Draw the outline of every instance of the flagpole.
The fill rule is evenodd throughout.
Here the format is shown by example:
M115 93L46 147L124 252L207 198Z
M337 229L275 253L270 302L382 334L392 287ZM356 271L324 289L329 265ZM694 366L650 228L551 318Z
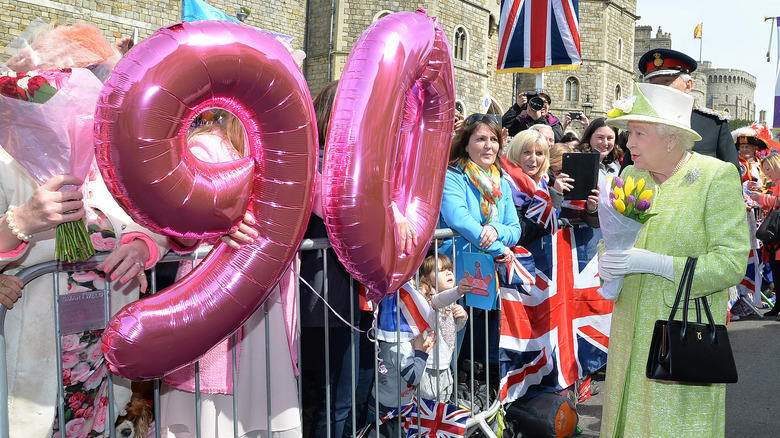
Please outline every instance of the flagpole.
M703 62L702 61L702 55L703 37L703 23L700 23L700 26L702 26L700 32L700 50L699 63Z
M770 54L771 50L771 46L773 38L774 29L775 25L771 26L769 42L769 46L768 47L766 57L767 55L767 62L770 62L771 58ZM770 20L774 20L779 17L773 17L765 16L764 20L766 21Z

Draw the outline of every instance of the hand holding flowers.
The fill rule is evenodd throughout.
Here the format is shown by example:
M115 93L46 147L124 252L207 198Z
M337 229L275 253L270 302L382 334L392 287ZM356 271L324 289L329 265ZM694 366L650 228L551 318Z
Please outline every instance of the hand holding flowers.
M94 157L92 135L94 107L103 84L87 69L66 69L34 72L11 73L0 77L0 101L3 111L0 115L0 144L41 186L40 199L31 199L32 203L20 207L14 214L15 225L25 236L43 230L43 226L57 225L56 258L70 262L86 259L95 253L84 224L81 200L69 195L83 185ZM60 203L55 208L49 202ZM37 210L46 205L49 210ZM20 224L23 219L29 222L25 225Z
M653 192L645 187L645 179L634 180L631 176L624 180L619 177L605 179L600 189L599 202L599 219L605 247L608 250L626 250L632 248L636 242L638 234L644 223L656 214L648 212L652 205ZM604 298L614 300L618 297L623 283L623 276L609 281L605 280L602 286L598 291Z

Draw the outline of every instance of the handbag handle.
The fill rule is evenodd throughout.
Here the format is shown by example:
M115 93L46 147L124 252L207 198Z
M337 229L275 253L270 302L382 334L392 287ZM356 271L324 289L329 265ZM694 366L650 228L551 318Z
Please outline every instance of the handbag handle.
M668 322L673 320L679 305L680 300L684 298L683 307L682 326L680 332L681 343L687 342L688 312L693 275L697 261L696 258L689 257L686 263L675 300ZM703 308L707 319L707 324L710 329L710 344L715 345L717 341L715 326L709 305L706 297L695 298L695 303L697 314L697 322L701 323L701 317L700 304Z
M689 257L686 262L680 282L678 288L674 303L668 320L670 323L673 319L679 307L680 300L682 300L683 292L686 288L686 284L688 284L687 288L690 288L689 284L692 282L693 272L697 259L695 258Z

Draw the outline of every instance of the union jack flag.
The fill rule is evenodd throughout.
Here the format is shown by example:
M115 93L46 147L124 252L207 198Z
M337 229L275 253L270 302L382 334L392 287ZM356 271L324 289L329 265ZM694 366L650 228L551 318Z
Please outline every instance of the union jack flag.
M548 185L549 179L547 175L543 176L538 185L529 176L519 181L506 173L504 179L509 183L512 193L513 202L518 206L529 206L526 210L525 217L546 229L548 233L553 234L557 229L557 219L549 193ZM512 165L503 160L503 165L508 166Z
M384 422L398 416L402 428L407 438L415 437L434 438L447 438L464 437L466 430L466 423L471 411L453 404L423 399L418 400L415 396L410 404L402 407L400 417L397 408L381 418L380 422Z
M515 259L509 262L497 264L496 267L498 274L499 284L501 288L509 288L517 291L521 293L530 294L530 287L534 285L536 275L533 254L525 248L521 246L509 248L515 254Z
M540 184L541 188L536 191L526 213L526 217L539 224L551 234L557 230L557 219L547 187L546 179L541 179Z
M751 248L748 258L748 262L745 275L742 280L737 286L738 295L734 297L730 297L728 309L732 314L743 315L751 314L752 310L738 303L740 297L745 296L748 302L752 303L755 307L762 308L761 297L762 274L763 264L758 256L758 251Z
M601 368L606 362L611 314L613 303L598 295L599 280L597 270L596 245L600 237L600 230L590 228L564 228L529 245L536 267L536 281L528 294L506 288L501 288L501 308L500 367L501 377L500 398L504 404L523 398L567 388L577 380Z
M515 72L538 73L545 71L564 68L577 69L582 62L581 56L578 17L578 0L502 0L499 33L499 49L497 65L498 72Z
M406 341L411 340L421 333L431 328L435 319L435 311L421 292L414 287L410 280L395 294L385 296L379 303L377 320L376 339L384 341L393 342L397 341L396 332L400 330L400 341ZM396 316L397 303L400 298L400 318Z

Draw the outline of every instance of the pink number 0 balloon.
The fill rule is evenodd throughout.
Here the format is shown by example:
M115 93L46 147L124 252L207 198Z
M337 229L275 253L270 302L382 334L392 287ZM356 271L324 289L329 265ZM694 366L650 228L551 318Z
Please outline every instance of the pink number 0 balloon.
M276 284L300 244L311 211L316 163L317 138L312 103L304 78L285 47L270 36L247 26L225 22L206 21L177 24L160 30L129 52L117 65L100 95L95 118L95 140L101 173L118 202L139 224L174 236L203 237L223 234L236 227L248 209L258 218L256 243L236 251L221 243L188 276L162 292L124 307L112 320L103 335L103 352L113 373L135 380L157 378L197 359L237 329L258 308ZM249 138L249 157L231 163L204 163L188 153L185 136L192 120L203 110L216 107L229 110L242 121Z
M396 290L412 276L421 263L436 227L454 120L454 97L453 72L449 45L439 24L422 11L394 13L376 22L364 32L351 51L340 80L330 124L323 176L323 191L325 220L335 252L352 276L369 288L368 298L377 301ZM416 230L420 244L411 256L399 257L399 241L395 233L394 202Z

